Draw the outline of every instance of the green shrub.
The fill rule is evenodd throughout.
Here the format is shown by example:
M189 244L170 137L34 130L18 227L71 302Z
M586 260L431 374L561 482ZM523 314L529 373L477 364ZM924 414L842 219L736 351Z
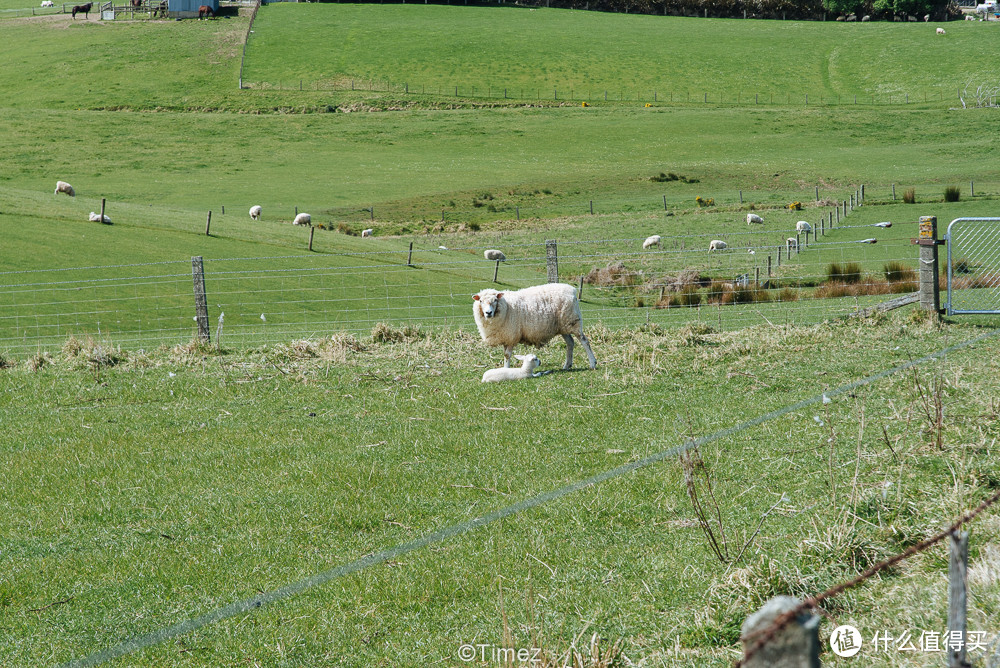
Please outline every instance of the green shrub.
M960 199L960 188L957 186L947 186L944 191L944 202L958 202Z
M843 265L836 263L831 263L827 268L827 281L831 283L856 284L861 282L863 276L861 266L857 263L846 263Z
M907 266L901 262L897 261L890 261L884 265L883 272L886 280L891 283L905 282L917 280L916 271L912 268Z

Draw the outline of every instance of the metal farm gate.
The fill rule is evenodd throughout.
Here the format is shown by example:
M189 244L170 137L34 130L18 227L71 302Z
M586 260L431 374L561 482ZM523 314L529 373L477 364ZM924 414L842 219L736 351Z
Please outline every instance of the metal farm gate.
M947 245L947 302L945 306L945 314L1000 314L1000 218L957 218L950 223L945 238Z

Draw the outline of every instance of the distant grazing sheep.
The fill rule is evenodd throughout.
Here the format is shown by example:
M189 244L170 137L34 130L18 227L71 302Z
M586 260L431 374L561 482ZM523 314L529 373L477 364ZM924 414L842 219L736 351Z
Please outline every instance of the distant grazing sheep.
M255 220L259 220L261 216L262 212L262 206L256 205L250 208L249 213L251 219Z
M68 183L63 181L57 181L57 183L54 194L63 193L75 198L75 191L73 187Z
M111 220L109 216L103 214L103 222L102 219L102 215L92 211L89 215L89 222L102 222L106 224L111 224Z
M362 230L361 236L364 237L372 237L373 235L373 230L372 228L369 228Z
M798 240L794 237L790 237L786 240L786 244L789 251L793 249L797 249L798 245Z
M540 364L539 358L532 354L526 355L515 355L516 358L522 361L522 366L518 368L496 368L487 370L483 375L482 382L497 382L511 380L516 380L529 378L535 375L533 372Z
M515 346L521 343L542 347L554 336L561 335L566 342L567 354L564 370L572 367L574 335L579 339L587 352L590 369L596 368L597 363L588 340L583 331L580 305L575 287L567 284L549 283L516 291L502 292L487 288L473 296L474 301L473 314L478 329L484 342L492 346L503 346L505 353L504 368L509 367L511 355Z
M725 241L719 240L711 240L709 247L709 251L724 250L729 246Z
M41 3L41 7L45 8L48 7L54 7L54 3L53 0L43 0Z
M936 29L936 34L941 35L947 34L946 33L945 29L939 27L937 28Z
M484 259L492 261L505 261L506 259L505 255L502 251L495 249L488 249L484 251Z
M652 235L645 239L643 243L643 249L648 249L654 246L661 247L661 235Z
M292 225L311 225L311 215L307 213L299 213L294 219Z
M796 232L808 232L812 230L812 227L809 222L805 221L798 221L796 225Z
M763 224L764 221L762 217L756 214L752 213L748 213L746 217L747 224Z

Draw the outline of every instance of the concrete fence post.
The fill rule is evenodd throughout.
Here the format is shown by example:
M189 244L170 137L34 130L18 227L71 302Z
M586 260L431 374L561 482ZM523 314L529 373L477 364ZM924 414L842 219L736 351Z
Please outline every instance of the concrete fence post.
M948 636L966 639L966 610L968 599L968 592L965 587L969 568L969 531L957 531L951 535L951 556L948 567ZM965 642L951 644L948 649L948 668L963 668L970 665L965 659Z
M557 240L546 240L546 255L547 277L547 282L551 283L555 283L559 281L558 274Z
M192 259L192 272L196 314L195 318L197 323L198 333L198 338L205 343L210 343L210 334L206 293L204 275L203 260L203 256L194 256Z
M759 649L743 662L744 668L819 668L819 616L802 613L776 633ZM741 638L744 654L755 646L762 633L766 633L771 624L781 615L791 611L801 602L797 599L789 596L777 596L768 601L761 609L747 617L741 628Z
M919 237L917 242L920 247L919 290L919 301L921 308L936 314L940 311L940 301L937 226L936 216L921 216L919 220Z

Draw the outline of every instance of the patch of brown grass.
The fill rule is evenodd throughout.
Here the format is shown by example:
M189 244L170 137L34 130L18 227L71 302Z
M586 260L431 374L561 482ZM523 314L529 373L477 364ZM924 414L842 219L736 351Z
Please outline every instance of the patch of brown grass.
M642 272L629 269L625 267L624 263L619 261L611 263L602 268L594 268L589 271L584 278L584 282L598 286L604 287L613 286L634 286L642 282Z

